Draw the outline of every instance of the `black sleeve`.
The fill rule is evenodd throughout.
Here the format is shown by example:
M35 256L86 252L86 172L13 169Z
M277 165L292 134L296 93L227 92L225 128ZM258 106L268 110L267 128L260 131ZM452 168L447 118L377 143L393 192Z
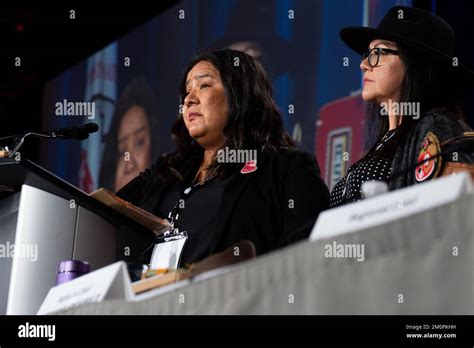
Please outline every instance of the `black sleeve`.
M329 190L321 177L318 164L314 156L299 151L294 157L284 181L283 220L283 239L281 242L281 246L289 244L308 237L320 212L329 208Z
M448 140L463 135L463 130L460 124L455 120L445 115L441 114L442 115L434 115L433 117L427 118L427 120L419 130L416 140L416 149L410 161L415 164L418 162L419 158L418 158L423 145L423 141L428 134L430 132L435 135L440 144ZM418 183L415 179L415 170L412 170L410 174L413 183ZM449 156L444 158L444 160L449 160ZM437 176L434 176L427 180L433 179Z
M420 153L425 138L429 132L433 133L437 138L440 143L457 136L462 135L463 130L460 124L451 117L441 112L432 112L423 117L410 132L403 135L403 138L397 148L392 161L392 175L389 186L391 191L416 184L418 183L415 177L415 169Z
M151 173L154 171L155 165L150 168L145 170L123 187L123 188L116 192L116 195L125 200L137 206L139 205L143 194L146 189L147 185L149 182L151 177Z
M455 120L447 116L443 115L437 115L433 117L426 120L428 121L420 128L417 140L416 155L421 151L422 145L424 139L429 132L433 133L438 139L440 143L458 136L460 136L463 134L463 130L460 124ZM414 159L416 162L417 158Z

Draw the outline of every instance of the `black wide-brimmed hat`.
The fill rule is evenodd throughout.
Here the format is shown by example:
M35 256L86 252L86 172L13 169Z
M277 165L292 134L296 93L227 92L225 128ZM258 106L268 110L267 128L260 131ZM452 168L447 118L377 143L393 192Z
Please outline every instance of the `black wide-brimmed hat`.
M474 72L458 60L456 67L452 64L454 56L455 39L455 35L454 31L446 21L430 12L416 8L400 6L395 6L390 9L379 24L377 28L351 26L343 28L340 32L340 37L351 49L360 54L366 52L371 41L378 39L390 40L426 54L427 56L440 61L465 80L470 82L474 82Z

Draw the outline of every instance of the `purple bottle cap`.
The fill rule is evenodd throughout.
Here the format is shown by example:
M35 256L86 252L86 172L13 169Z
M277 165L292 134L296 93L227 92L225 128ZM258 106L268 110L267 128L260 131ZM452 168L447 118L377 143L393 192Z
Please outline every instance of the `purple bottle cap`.
M60 273L71 272L82 273L86 273L90 272L90 265L88 262L77 260L64 260L59 263L58 272Z

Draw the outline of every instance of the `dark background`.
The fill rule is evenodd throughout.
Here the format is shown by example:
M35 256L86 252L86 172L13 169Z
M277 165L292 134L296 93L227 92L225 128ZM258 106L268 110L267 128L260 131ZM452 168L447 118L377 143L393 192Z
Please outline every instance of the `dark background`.
M88 57L93 53L119 38L138 26L153 18L178 1L160 0L153 4L134 1L132 6L128 3L111 7L86 6L82 5L58 6L42 8L0 8L0 36L1 40L0 63L0 137L41 129L43 93L44 83ZM467 0L413 0L413 6L433 11L448 21L455 30L457 52L472 69L474 60L474 28L473 24L474 2ZM30 139L23 150L34 162L39 160L38 140ZM468 117L472 124L474 108L469 102L466 106ZM70 9L76 9L76 20L69 20L68 14ZM22 60L22 67L14 67L14 59L18 55ZM3 140L2 144L9 144Z
M73 3L69 6L60 5L40 8L0 8L0 39L2 43L0 53L0 137L41 129L44 84L70 67L75 65L106 45L129 32L134 28L154 17L178 1L171 0L161 0L152 2L132 2L137 6L130 6L129 2L111 7L100 7ZM30 138L23 149L34 162L39 160L38 140ZM17 56L21 57L22 67L15 67L13 59ZM76 10L76 20L69 20L69 9Z

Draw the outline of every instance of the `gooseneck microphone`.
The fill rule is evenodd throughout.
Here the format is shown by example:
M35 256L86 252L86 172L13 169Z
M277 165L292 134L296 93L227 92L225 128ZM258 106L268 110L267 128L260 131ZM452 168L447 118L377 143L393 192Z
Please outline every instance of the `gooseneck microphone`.
M74 127L64 128L53 130L46 133L53 139L70 139L83 140L88 138L91 133L97 132L99 128L96 123L87 123L82 126L78 127Z
M84 140L88 138L90 134L98 131L99 127L96 123L88 123L78 127L74 127L62 128L44 132L30 132L23 135L20 139L13 147L9 154L10 158L14 156L19 150L23 145L27 137L37 137L49 139L69 139Z

